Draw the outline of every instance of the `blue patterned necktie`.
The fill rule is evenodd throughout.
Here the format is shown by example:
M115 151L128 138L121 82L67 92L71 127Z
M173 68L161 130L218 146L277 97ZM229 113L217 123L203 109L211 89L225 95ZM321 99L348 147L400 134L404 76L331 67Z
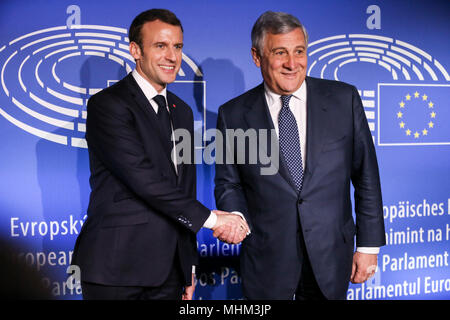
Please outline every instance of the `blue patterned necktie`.
M291 94L287 96L281 96L282 103L282 107L278 117L279 133L279 138L280 152L284 159L291 177L294 182L298 192L301 190L303 178L303 169L299 135L297 123L293 114L289 107L289 102L292 96Z

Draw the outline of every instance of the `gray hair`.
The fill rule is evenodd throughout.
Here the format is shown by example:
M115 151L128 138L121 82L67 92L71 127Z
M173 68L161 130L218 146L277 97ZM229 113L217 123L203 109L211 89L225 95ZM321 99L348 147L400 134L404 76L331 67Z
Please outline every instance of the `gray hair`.
M277 12L267 11L260 16L255 23L252 29L251 36L252 43L252 47L256 48L258 54L262 55L262 50L265 36L267 32L274 34L283 34L288 33L297 28L300 28L303 32L305 39L305 43L307 47L308 41L308 35L306 29L298 19L290 14L282 12Z

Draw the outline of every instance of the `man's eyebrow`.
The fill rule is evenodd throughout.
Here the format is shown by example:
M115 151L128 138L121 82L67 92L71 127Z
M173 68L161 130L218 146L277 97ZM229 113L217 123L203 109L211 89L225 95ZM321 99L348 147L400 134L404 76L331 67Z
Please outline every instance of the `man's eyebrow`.
M286 48L284 47L274 47L276 48L272 48L271 51L274 52L272 51L282 50L286 50Z
M276 47L271 49L272 52L278 50L287 50L287 48L285 47ZM303 45L299 45L294 48L295 49L304 49L307 47Z
M157 42L156 42L152 45L169 45L169 43L165 41L159 41ZM183 42L178 42L180 43L176 43L173 45L178 46L182 46L184 45Z

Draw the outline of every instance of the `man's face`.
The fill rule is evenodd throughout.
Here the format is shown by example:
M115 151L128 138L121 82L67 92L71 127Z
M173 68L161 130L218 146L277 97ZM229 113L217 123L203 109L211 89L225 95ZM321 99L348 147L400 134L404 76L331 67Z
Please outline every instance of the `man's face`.
M159 92L165 88L166 84L173 82L180 68L182 59L183 35L181 28L177 26L170 25L159 20L147 22L142 26L141 32L142 44L141 42L142 50L136 42L130 42L130 52L136 61L136 70Z
M265 82L273 92L282 95L287 95L291 94L299 88L303 82L306 76L307 61L306 46L305 40L303 32L299 27L290 32L283 34L278 34L266 33L264 40L262 51L262 56L257 52L256 48L252 48L252 53L253 59L256 65L261 68L262 75Z

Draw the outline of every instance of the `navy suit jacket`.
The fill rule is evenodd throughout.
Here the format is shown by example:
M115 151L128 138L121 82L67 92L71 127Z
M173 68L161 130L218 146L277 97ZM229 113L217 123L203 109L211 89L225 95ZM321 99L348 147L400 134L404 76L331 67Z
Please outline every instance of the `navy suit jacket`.
M165 151L159 129L157 115L130 73L125 78L91 97L88 103L88 110L86 138L88 145L91 175L90 180L91 192L87 219L76 242L72 263L80 266L82 281L117 286L158 286L163 283L172 267L177 247L186 284L191 284L192 265L198 263L196 235L211 212L196 200L196 173L194 164L179 164L177 176L170 157ZM180 99L168 91L167 98L173 121L173 127L187 129L193 138L193 119L192 110ZM195 151L192 142L191 153Z
M307 122L306 161L302 191L298 194L281 156L278 171L275 175L261 175L262 163L252 164L234 164L216 164L215 190L216 204L221 210L242 212L250 225L251 233L243 242L241 253L241 269L244 295L251 299L292 299L298 284L304 254L308 254L317 282L323 294L330 299L345 299L351 273L355 234L358 247L378 247L385 244L383 213L378 167L372 138L359 95L355 87L344 83L307 77ZM224 134L226 129L274 129L264 94L264 84L257 87L219 107L218 128ZM356 225L353 219L350 195L350 182L355 188ZM244 152L248 155L249 145L238 151L235 143L234 155ZM269 155L271 147L258 142L258 147L266 149ZM302 246L301 236L306 247Z

